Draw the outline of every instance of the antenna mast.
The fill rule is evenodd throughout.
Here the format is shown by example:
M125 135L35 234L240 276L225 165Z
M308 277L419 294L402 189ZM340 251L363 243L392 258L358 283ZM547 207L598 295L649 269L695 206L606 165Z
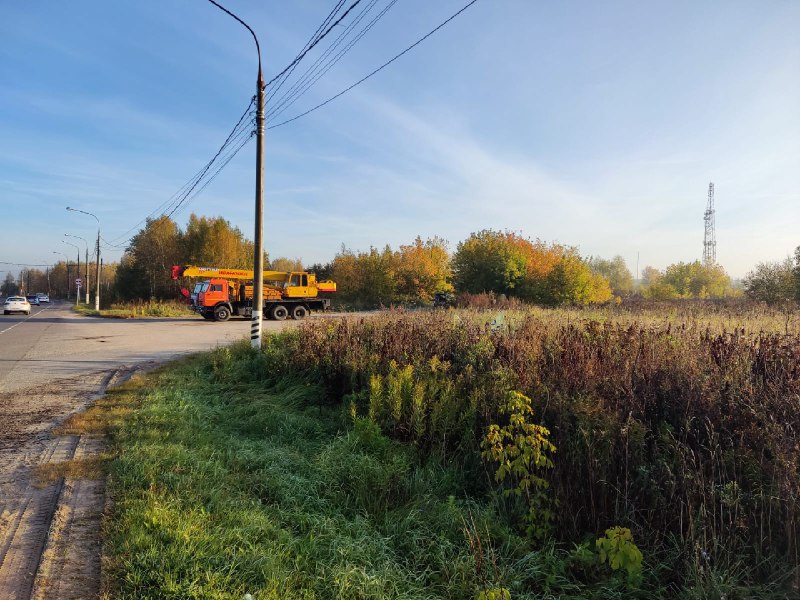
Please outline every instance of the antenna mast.
M705 230L704 238L703 261L704 265L711 265L716 264L716 247L715 224L714 191L714 184L711 182L708 189L708 202L706 210L704 214Z

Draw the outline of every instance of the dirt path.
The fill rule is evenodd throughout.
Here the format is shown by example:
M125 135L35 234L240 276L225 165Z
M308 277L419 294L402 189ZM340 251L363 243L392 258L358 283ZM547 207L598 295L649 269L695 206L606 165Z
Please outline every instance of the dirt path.
M52 427L88 405L110 386L125 380L132 373L126 368L63 379L41 386L0 394L0 421L4 429L0 441L0 598L10 600L34 598L91 598L99 596L99 529L104 499L104 483L102 479L77 479L69 476L52 478L47 473L58 472L61 464L95 455L101 450L102 440L69 435L53 437L49 434Z

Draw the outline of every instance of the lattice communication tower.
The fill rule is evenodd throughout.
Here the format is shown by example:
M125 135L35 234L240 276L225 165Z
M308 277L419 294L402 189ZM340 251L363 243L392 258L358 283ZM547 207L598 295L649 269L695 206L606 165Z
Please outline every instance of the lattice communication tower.
M715 224L714 191L714 184L711 182L708 189L708 201L706 210L704 214L705 229L704 240L703 263L707 265L712 265L716 263L716 247Z

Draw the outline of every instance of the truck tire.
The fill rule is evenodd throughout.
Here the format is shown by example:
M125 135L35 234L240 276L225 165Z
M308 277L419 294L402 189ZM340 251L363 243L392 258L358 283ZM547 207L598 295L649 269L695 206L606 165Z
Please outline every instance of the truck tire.
M225 305L220 305L215 308L214 313L214 319L222 322L226 321L231 317L231 312L229 308Z
M308 316L308 311L306 307L302 305L295 305L292 310L292 318L296 320L301 320Z
M272 309L271 314L273 319L277 321L283 321L288 317L289 313L287 309L284 305L279 304Z

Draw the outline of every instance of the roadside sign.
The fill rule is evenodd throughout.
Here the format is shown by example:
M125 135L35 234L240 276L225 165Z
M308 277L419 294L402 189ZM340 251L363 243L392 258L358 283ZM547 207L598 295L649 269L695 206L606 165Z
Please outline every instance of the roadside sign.
M77 287L81 287L82 285L82 280L81 278L77 278L76 280L75 278L75 284Z

